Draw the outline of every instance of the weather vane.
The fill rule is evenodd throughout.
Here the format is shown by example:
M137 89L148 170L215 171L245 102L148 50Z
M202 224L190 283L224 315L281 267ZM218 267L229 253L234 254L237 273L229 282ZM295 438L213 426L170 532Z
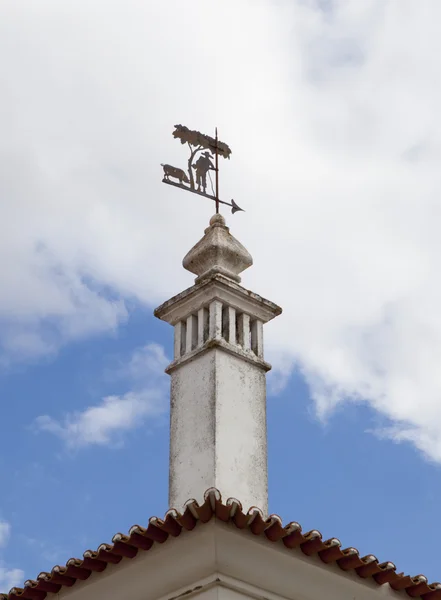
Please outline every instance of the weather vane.
M161 164L164 172L163 182L211 199L216 202L216 213L219 213L219 204L230 206L232 213L243 211L234 201L228 202L219 199L219 156L229 159L232 151L227 144L218 140L217 127L215 131L215 138L209 136L181 125L176 125L173 133L174 139L180 139L181 144L187 144L191 153L188 159L188 171L168 164ZM212 194L207 193L207 175L210 182ZM215 171L215 187L213 183L210 171ZM171 178L178 180L172 182ZM214 157L215 163L211 162Z

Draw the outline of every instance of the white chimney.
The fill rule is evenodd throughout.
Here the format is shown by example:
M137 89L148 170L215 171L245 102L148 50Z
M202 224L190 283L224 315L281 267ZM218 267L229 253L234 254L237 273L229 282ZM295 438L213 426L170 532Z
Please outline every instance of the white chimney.
M170 461L169 480L169 506L180 510L190 497L202 502L204 492L211 487L219 489L224 499L231 497L238 498L245 508L257 506L267 513L268 501L266 401L266 373L272 367L264 361L263 325L282 312L280 307L241 286L239 274L252 265L253 261L247 250L231 235L223 217L217 213L211 220L203 238L192 248L183 260L183 267L197 275L194 285L171 299L156 309L155 316L174 326L174 360L166 370L171 377Z

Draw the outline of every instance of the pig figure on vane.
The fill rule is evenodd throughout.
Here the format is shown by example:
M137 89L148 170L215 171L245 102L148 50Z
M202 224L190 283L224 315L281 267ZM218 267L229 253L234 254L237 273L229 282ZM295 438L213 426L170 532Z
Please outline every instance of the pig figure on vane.
M181 186L183 182L190 183L189 179L187 175L183 169L174 167L174 166L167 164L160 164L163 168L164 172L164 180L169 181L170 177L178 179Z

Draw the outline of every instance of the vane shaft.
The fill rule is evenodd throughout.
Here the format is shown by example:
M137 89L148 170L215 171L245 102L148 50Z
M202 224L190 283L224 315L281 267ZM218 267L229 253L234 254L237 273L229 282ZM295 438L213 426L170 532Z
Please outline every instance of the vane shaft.
M216 191L216 214L220 213L219 212L219 178L218 157L218 131L216 126L215 133L215 139L216 143L215 152L215 165L216 171L215 170Z

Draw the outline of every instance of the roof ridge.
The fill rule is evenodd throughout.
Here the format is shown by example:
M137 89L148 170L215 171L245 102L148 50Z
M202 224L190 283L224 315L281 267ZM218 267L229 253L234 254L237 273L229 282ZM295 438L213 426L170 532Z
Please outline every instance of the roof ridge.
M255 535L264 535L271 542L282 542L287 549L297 549L307 556L318 556L325 564L336 563L344 572L353 571L363 579L369 578L379 585L388 583L394 591L406 590L407 594L414 598L421 597L425 600L441 600L441 583L435 582L429 585L425 576L419 575L412 577L403 573L396 573L396 565L391 562L380 563L375 555L367 555L361 558L358 549L351 547L341 550L341 542L336 538L322 540L322 534L315 529L303 534L300 524L293 521L284 526L281 518L275 514L271 514L266 517L258 507L252 507L245 513L240 502L234 498L229 498L223 504L221 493L216 488L209 488L204 495L204 503L200 504L194 499L187 500L183 514L173 508L165 512L164 519L150 517L147 528L137 525L131 527L128 534L116 533L112 539L112 544L101 543L96 550L86 550L83 555L83 559L73 558L69 559L64 566L55 565L50 572L41 572L36 579L25 581L23 588L13 587L8 594L0 594L0 600L44 600L48 593L58 593L62 587L71 587L79 580L85 580L94 572L103 572L109 564L117 564L124 558L134 558L140 550L147 551L156 543L163 543L170 537L178 537L183 530L192 531L198 523L206 523L214 518L227 523L232 523L239 529L247 529Z

